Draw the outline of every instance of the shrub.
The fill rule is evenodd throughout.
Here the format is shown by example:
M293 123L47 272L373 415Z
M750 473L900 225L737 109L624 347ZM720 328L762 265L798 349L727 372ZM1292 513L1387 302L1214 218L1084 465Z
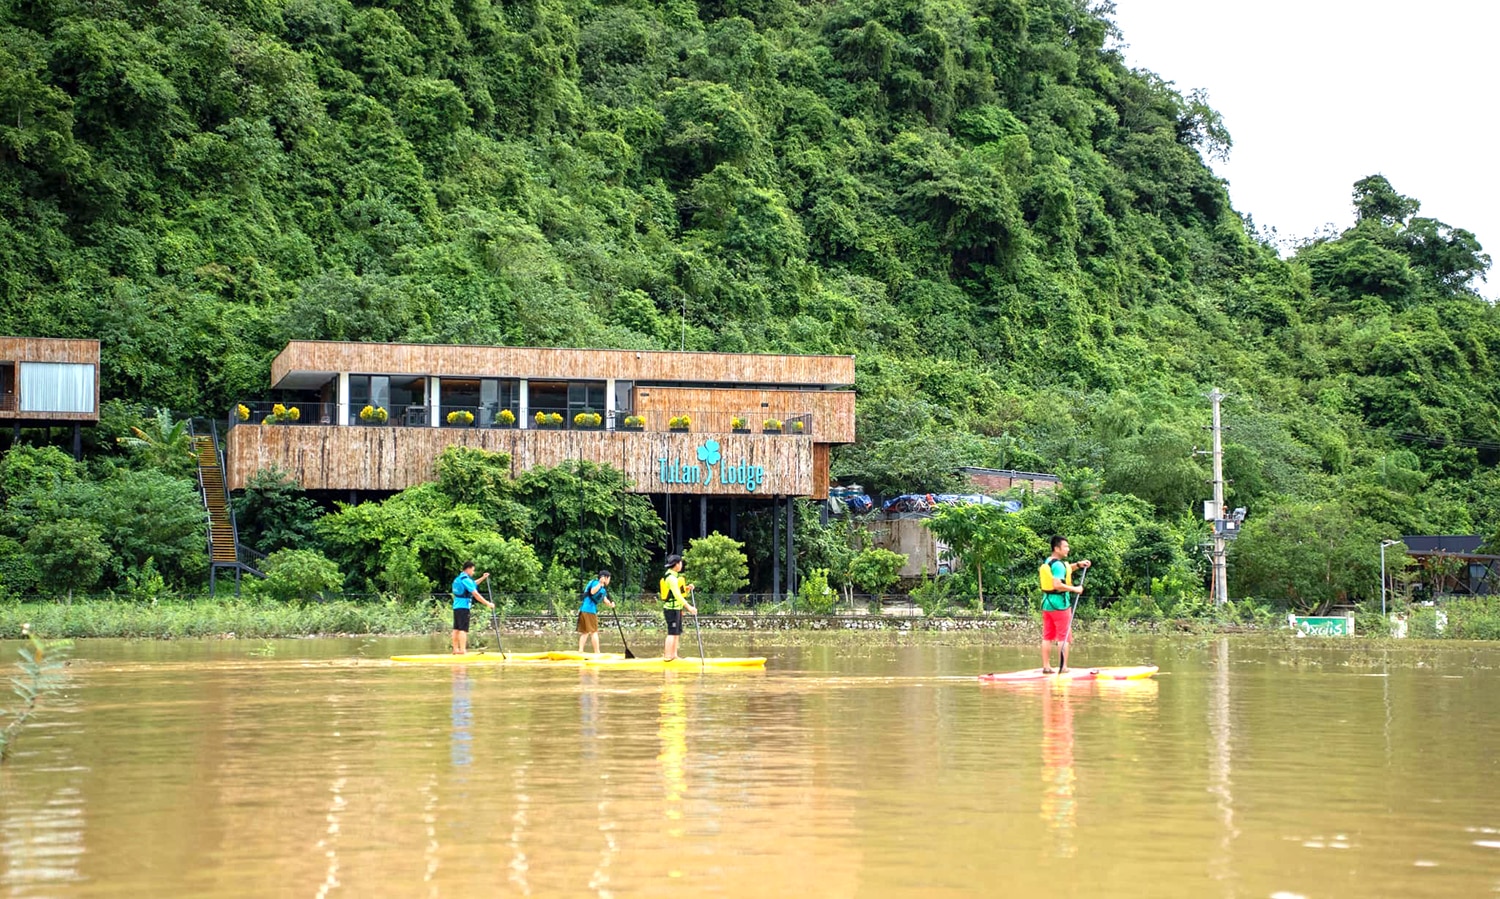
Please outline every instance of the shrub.
M447 414L446 419L449 424L461 424L468 425L474 423L475 417L473 413L466 410L455 410Z
M743 549L743 544L721 534L716 531L708 536L692 540L683 555L685 572L697 591L707 594L719 596L732 594L748 584L748 561Z
M479 572L489 572L492 589L506 596L513 596L530 592L535 588L542 573L542 564L531 546L522 540L503 537L497 534L486 534L476 539L469 547L469 558L474 561Z
M1448 613L1449 623L1445 636L1461 639L1476 640L1500 640L1500 597L1459 599L1446 603L1444 609Z
M510 409L504 409L499 412L495 418L496 423L506 426L512 426L516 423L517 419L516 415Z
M731 423L732 429L737 430L746 429L747 423L745 419L737 416L732 418Z
M811 571L801 582L798 587L798 595L805 607L811 614L826 615L834 611L838 602L838 594L833 591L828 582L828 568L818 568Z
M584 411L575 415L573 421L575 426L584 427L599 427L602 423L602 415L589 411Z
M870 548L858 553L850 564L850 580L857 586L866 592L873 594L883 594L900 579L900 570L906 565L908 556L879 548Z
M774 418L768 418L763 421L763 430L768 432L775 431L781 431L783 426L782 421Z
M282 549L271 554L264 562L265 579L253 584L253 592L283 602L302 602L325 599L325 595L342 591L344 578L337 565L315 550L303 549Z
M945 616L956 597L956 584L952 576L943 576L926 580L909 594L912 602L921 608L926 616L931 617Z

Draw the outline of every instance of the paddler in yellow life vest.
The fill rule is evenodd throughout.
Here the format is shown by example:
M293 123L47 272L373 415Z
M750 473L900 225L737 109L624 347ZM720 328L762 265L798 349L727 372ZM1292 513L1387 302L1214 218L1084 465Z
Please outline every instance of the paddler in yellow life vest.
M696 615L696 608L687 602L687 595L693 591L694 585L686 582L681 574L683 563L681 555L673 554L667 557L667 571L660 583L660 592L667 629L663 657L667 662L678 659L678 645L683 629L683 610Z
M1039 568L1039 576L1043 597L1043 632L1041 648L1044 674L1051 674L1051 647L1054 642L1059 645L1059 671L1065 673L1069 670L1067 666L1067 651L1070 640L1073 597L1069 594L1082 594L1082 587L1073 585L1070 579L1074 570L1091 567L1091 561L1085 560L1075 563L1064 562L1070 551L1069 542L1063 536L1052 536L1051 541L1052 552Z

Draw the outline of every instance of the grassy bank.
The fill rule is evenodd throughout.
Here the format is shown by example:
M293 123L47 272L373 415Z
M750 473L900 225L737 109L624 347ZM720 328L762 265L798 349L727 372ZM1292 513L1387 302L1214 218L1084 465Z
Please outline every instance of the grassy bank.
M20 638L24 629L47 638L135 638L160 639L215 637L265 638L339 634L413 635L440 632L451 625L438 607L337 601L299 606L249 600L145 604L102 601L63 603L28 603L0 605L0 638Z
M295 605L250 599L167 601L151 604L102 599L0 603L0 639L18 639L28 632L50 639L73 638L175 639L180 638L278 638L343 634L401 636L445 633L451 627L451 614L443 604L410 604L371 598ZM836 632L841 631L926 631L981 634L987 642L1022 642L1035 639L1040 628L1033 616L951 613L938 616L810 615L771 605L702 617L703 630ZM1079 635L1274 633L1284 629L1284 613L1248 602L1192 610L1193 614L1165 615L1148 610L1113 609L1080 616L1076 626ZM1500 597L1452 601L1439 608L1409 609L1410 637L1500 641ZM572 607L562 602L552 609L528 608L511 612L505 620L507 631L572 631ZM621 602L623 625L632 632L660 630L659 612L647 603ZM1385 638L1379 612L1357 616L1357 631L1361 637ZM476 634L488 631L488 614L481 609L476 619ZM613 630L613 621L605 618L606 630Z

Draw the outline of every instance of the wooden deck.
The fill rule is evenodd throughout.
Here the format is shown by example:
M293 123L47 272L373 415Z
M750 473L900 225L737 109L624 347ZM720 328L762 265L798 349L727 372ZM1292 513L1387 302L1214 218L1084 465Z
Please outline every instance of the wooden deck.
M738 435L697 431L691 433L558 430L526 430L381 426L375 427L316 425L238 425L228 432L225 443L229 488L242 490L256 470L276 466L292 474L304 490L398 491L434 479L434 461L446 446L462 445L511 454L513 472L581 459L625 470L635 492L751 497L777 495L825 498L827 494L827 446L815 450L814 438L798 436ZM711 464L697 455L710 439L718 444L719 459Z

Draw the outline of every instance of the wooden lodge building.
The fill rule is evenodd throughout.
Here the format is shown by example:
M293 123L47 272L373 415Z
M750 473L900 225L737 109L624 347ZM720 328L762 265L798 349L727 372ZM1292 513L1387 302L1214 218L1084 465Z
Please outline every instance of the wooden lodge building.
M346 497L388 494L434 478L434 459L450 444L509 453L515 474L531 467L584 460L624 470L634 492L650 495L668 524L672 546L715 529L732 534L737 510L748 504L768 504L793 521L791 498L827 498L831 446L854 441L854 357L618 350L293 341L272 361L269 400L240 403L230 412L223 440L223 474L228 490L243 489L257 470L276 466L288 472L308 491Z
M22 428L72 428L72 450L75 458L81 458L81 427L98 423L100 400L100 344L98 340L24 337L0 337L0 427L10 425L12 445L20 440Z

